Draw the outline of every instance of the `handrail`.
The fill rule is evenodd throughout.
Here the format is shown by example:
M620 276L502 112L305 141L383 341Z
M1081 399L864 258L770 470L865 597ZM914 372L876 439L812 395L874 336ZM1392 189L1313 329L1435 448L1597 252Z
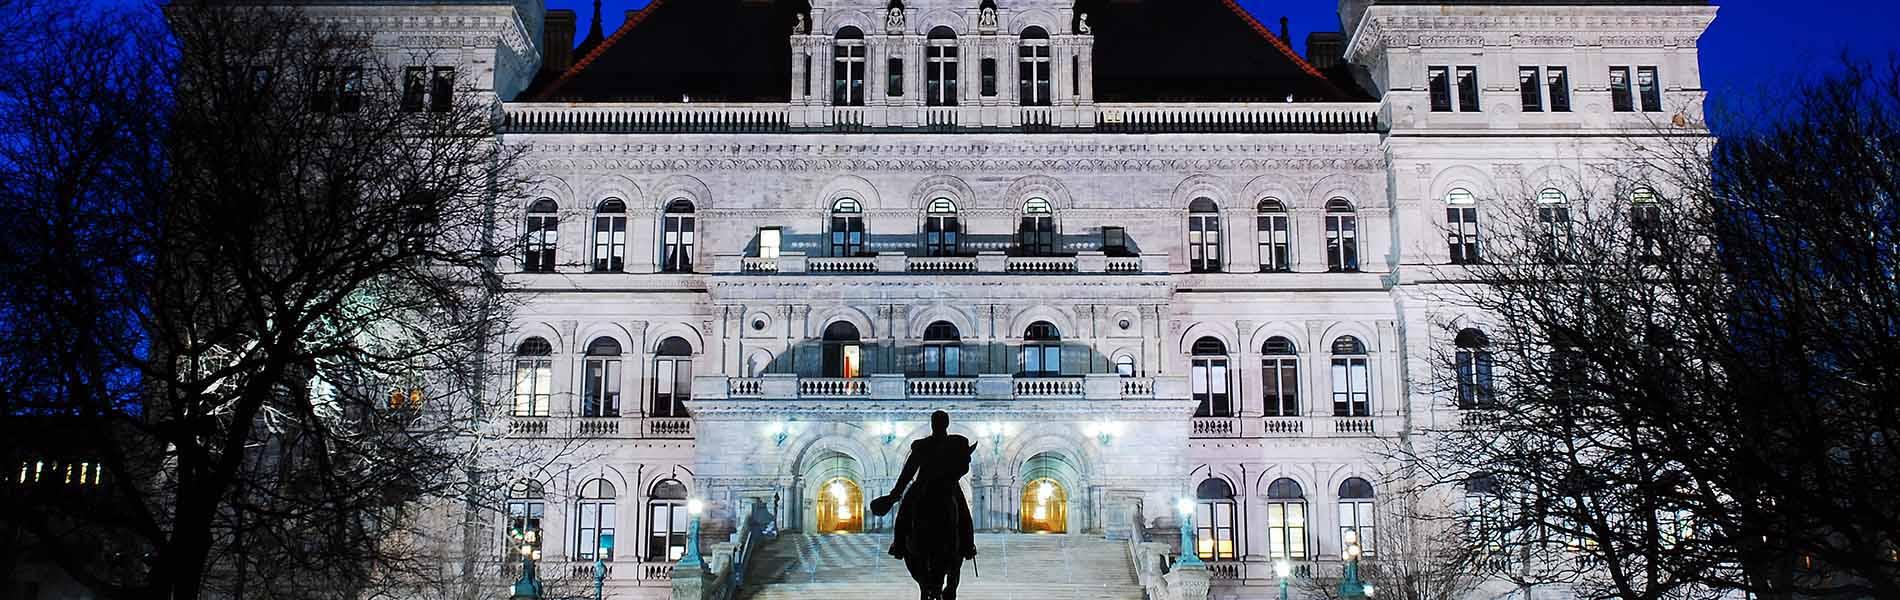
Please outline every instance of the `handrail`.
M752 514L745 519L740 529L732 534L733 543L729 561L724 572L715 573L714 587L706 595L707 600L733 600L743 586L745 575L751 554L762 541L775 537L772 533L775 518L755 503Z

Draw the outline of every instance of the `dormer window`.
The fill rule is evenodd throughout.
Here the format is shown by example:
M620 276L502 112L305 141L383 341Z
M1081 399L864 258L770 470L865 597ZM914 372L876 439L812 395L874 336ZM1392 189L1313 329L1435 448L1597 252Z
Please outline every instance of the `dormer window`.
M1051 48L1049 36L1043 28L1031 26L1023 31L1019 45L1019 100L1022 106L1049 106L1051 102Z
M866 47L863 32L855 27L845 27L839 31L834 40L833 106L864 106L864 94Z

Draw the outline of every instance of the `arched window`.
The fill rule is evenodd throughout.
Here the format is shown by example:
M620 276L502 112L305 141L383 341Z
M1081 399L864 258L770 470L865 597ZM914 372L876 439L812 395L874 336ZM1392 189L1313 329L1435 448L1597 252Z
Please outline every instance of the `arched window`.
M1563 191L1553 188L1547 188L1539 192L1537 199L1539 224L1545 235L1543 252L1546 262L1565 262L1572 253L1574 242L1570 211L1567 198Z
M1202 337L1195 341L1191 348L1190 386L1192 398L1197 401L1196 417L1231 417L1234 413L1231 398L1227 351L1224 345L1218 338Z
M1268 543L1268 559L1297 561L1307 559L1307 512L1303 491L1296 481L1286 478L1279 478L1269 484L1267 491Z
M1047 377L1060 376L1062 371L1062 348L1060 332L1055 326L1045 321L1038 321L1028 326L1025 331L1023 344L1021 350L1021 377Z
M1135 359L1132 355L1126 354L1121 354L1116 357L1114 362L1116 373L1121 377L1135 377L1138 372L1137 364Z
M1466 188L1456 188L1449 191L1445 196L1447 220L1447 232L1450 251L1450 259L1453 264L1475 264L1481 261L1479 242L1479 223L1475 196Z
M520 560L519 554L535 554L539 552L542 540L542 523L545 517L545 493L541 483L531 479L515 481L508 490L507 503L508 524L507 531L510 559Z
M961 239L958 207L953 200L940 197L932 200L927 208L924 230L926 255L931 256L955 256L961 253L960 243Z
M1045 198L1034 197L1027 200L1022 206L1018 234L1018 253L1022 256L1052 256L1056 254L1057 237L1051 205Z
M526 214L523 231L525 235L523 268L525 272L554 272L558 239L558 206L552 199L542 198L531 204Z
M1285 337L1276 336L1267 340L1262 346L1262 387L1265 416L1295 417L1300 415L1300 404L1298 394L1298 359L1295 345Z
M594 222L594 271L611 272L624 271L625 265L627 234L627 209L624 202L616 198L611 198L601 202L597 207Z
M1257 206L1257 231L1260 272L1285 272L1290 270L1290 230L1288 217L1284 204L1275 198L1267 198L1260 201Z
M620 415L620 382L622 374L622 348L617 341L609 337L600 337L591 342L586 351L582 397L581 415L588 417L616 417Z
M576 513L576 535L575 557L580 560L594 560L598 551L600 560L611 561L614 555L613 548L604 546L603 540L613 540L617 522L615 506L616 491L613 485L605 479L593 479L582 485Z
M1331 363L1332 393L1335 416L1345 416L1358 417L1369 416L1370 387L1368 357L1363 343L1353 336L1342 336L1333 342Z
M665 339L656 347L652 405L649 416L662 417L687 417L685 403L691 396L692 365L691 360L692 348L685 339L675 336Z
M832 378L855 378L861 376L862 356L859 330L848 321L837 321L828 325L823 331L822 348L822 376Z
M857 199L847 197L836 200L831 207L829 233L830 239L831 257L851 257L865 255L866 230L861 205Z
M1639 261L1650 264L1660 263L1664 258L1668 241L1664 233L1664 222L1659 198L1654 189L1646 186L1639 186L1630 191L1630 222L1636 248L1636 256Z
M1236 537L1236 505L1232 488L1226 481L1218 478L1207 478L1196 487L1196 513L1194 522L1196 531L1196 552L1203 560L1234 560L1237 556Z
M1051 47L1049 35L1042 27L1031 26L1023 31L1019 43L1019 100L1022 106L1051 106Z
M530 337L521 342L516 348L513 416L522 417L544 417L549 415L552 385L551 376L551 363L552 347L544 338Z
M1355 210L1351 203L1342 198L1334 198L1327 203L1325 216L1327 263L1330 272L1356 272L1360 270L1357 243L1357 220Z
M1375 530L1377 518L1374 509L1374 488L1366 479L1354 477L1341 482L1338 492L1339 503L1338 508L1341 545L1342 550L1352 544L1359 544L1363 557L1372 557L1375 553Z
M926 49L926 104L930 106L956 106L958 102L958 72L959 48L955 32L946 26L939 26L932 29L928 35Z
M1492 368L1493 361L1487 336L1477 329L1466 328L1460 331L1455 338L1456 351L1455 358L1457 402L1459 408L1490 408L1494 402Z
M833 57L834 63L832 101L834 106L864 106L864 91L866 60L866 47L863 32L857 28L848 26L840 30L835 36Z
M648 508L648 540L645 561L677 561L685 554L689 518L686 508L688 491L685 485L675 479L666 479L655 483L649 495Z
M1218 207L1211 199L1203 197L1194 199L1189 205L1188 226L1188 255L1190 272L1204 273L1221 271L1222 262L1220 217Z
M927 377L963 377L961 366L960 333L954 324L944 321L937 321L926 327L924 334L924 344L922 350L922 374Z
M662 253L661 272L684 273L693 271L696 230L695 207L691 201L681 198L670 202L665 209L663 219Z

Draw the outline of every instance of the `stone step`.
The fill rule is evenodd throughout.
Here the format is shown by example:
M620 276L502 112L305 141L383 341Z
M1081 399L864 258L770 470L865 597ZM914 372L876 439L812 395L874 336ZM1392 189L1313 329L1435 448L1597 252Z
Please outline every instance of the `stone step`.
M978 558L963 565L959 598L980 599L1140 600L1142 592L1134 577L1125 543L1084 535L980 534L977 538ZM743 600L900 600L917 596L917 591L902 562L885 554L891 539L888 533L816 535L786 534L756 550L739 597Z

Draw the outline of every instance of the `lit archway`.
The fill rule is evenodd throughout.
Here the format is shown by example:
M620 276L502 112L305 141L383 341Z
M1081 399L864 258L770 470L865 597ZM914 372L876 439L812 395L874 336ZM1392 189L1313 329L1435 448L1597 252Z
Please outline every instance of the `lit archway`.
M1025 486L1021 500L1021 531L1025 533L1065 533L1067 529L1067 491L1053 478L1040 478L1031 481Z
M844 477L834 477L819 486L819 496L817 500L817 532L822 533L853 533L863 530L863 508L864 504L860 486L854 480Z

